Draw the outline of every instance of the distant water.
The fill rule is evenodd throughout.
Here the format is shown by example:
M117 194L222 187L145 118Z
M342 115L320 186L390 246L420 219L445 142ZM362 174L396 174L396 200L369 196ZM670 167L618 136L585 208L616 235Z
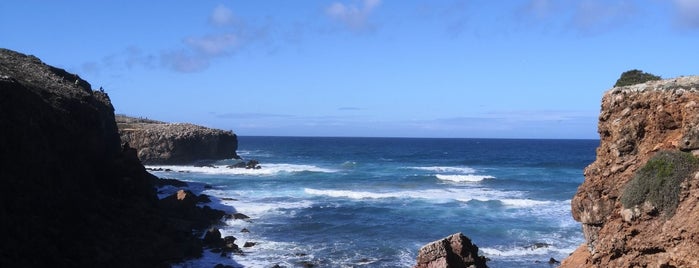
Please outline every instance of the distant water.
M427 243L460 231L470 237L490 260L489 267L549 267L548 258L563 259L584 241L579 223L573 220L570 211L571 199L584 178L582 170L594 160L598 140L434 139L382 138L239 137L239 154L246 159L258 159L264 167L260 170L228 169L224 165L233 164L233 159L217 162L216 167L172 166L157 166L183 172L155 172L159 176L209 184L214 187L203 191L253 218L250 222L230 219L222 229L223 235L234 235L240 246L247 241L257 242L256 246L244 249L244 256L233 256L235 262L246 267L270 267L276 264L287 267L300 267L304 263L311 263L318 267L409 267L414 265L419 248ZM208 254L204 259L184 263L183 267L211 267L226 260L214 254ZM246 227L250 233L240 233Z

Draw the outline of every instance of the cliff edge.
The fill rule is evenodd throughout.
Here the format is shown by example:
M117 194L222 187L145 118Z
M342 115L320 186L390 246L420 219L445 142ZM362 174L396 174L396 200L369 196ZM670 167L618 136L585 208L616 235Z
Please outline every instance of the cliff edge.
M183 202L158 201L154 185L157 179L146 171L139 161L134 150L121 144L114 116L114 109L106 93L92 90L90 84L76 75L45 64L37 58L5 49L0 49L0 216L0 267L165 267L182 259L200 256L202 252L202 242L193 228L220 219L223 213L191 205L185 208L192 212L189 218L178 210ZM195 219L207 215L211 218L201 220Z
M201 160L210 160L232 158L239 158L236 152L238 145L237 136L231 131L226 131L185 123L168 123L152 120L117 115L116 120L121 140L137 150L139 159L145 164L186 164Z
M699 243L699 174L693 173L686 176L678 187L677 206L672 214L659 213L656 207L647 202L640 206L628 208L620 200L628 184L648 162L660 152L690 152L696 156L699 152L699 75L649 82L636 85L613 88L605 93L602 99L598 128L600 144L596 152L596 160L584 170L585 180L572 200L572 213L575 220L581 222L586 242L562 263L561 267L699 267L699 255L695 253Z

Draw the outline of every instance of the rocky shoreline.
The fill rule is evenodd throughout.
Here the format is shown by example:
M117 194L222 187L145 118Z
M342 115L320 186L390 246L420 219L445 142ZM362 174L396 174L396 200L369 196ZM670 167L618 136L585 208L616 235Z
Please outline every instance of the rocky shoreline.
M122 146L111 102L105 92L92 90L90 84L76 75L45 64L35 57L0 48L0 130L0 162L5 163L0 170L0 203L0 217L3 223L0 229L0 267L166 267L187 259L200 257L206 244L201 238L209 226L219 224L225 213L202 204L204 197L184 190L159 200L156 186L170 184L183 185L180 181L159 179L146 171L138 158L137 151L129 146Z

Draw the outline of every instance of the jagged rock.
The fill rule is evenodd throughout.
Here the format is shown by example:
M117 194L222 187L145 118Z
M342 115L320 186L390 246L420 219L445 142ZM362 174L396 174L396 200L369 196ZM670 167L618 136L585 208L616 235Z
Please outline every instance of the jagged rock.
M153 120L134 118L120 115L116 117L120 135L122 141L127 142L138 151L138 157L145 164L188 164L199 160L239 158L236 153L238 145L237 137L233 132L213 129L186 123L167 123Z
M235 237L231 236L226 236L223 240L223 244L222 248L223 252L241 252L238 246L234 243L237 239Z
M476 268L487 267L485 257L478 255L478 247L467 237L460 233L456 233L443 239L430 243L422 247L418 252L417 263L413 268L435 268L439 267L450 268L456 268L471 267Z
M236 220L243 219L241 220L250 219L250 217L242 213L233 213L235 214L230 214L226 215L226 218L229 219L234 219Z
M258 160L252 159L254 160L250 160L247 162L239 162L235 164L231 165L228 165L227 168L236 168L255 169L262 169Z
M179 215L165 213L160 210L154 184L157 180L134 157L131 147L122 146L114 116L114 109L106 92L92 90L90 84L76 75L45 64L37 58L5 49L0 49L0 183L0 217L2 224L0 231L0 267L165 267L171 262L202 255L201 240L192 235L192 230L181 231L174 223L182 220Z
M674 150L692 151L699 148L699 76L688 76L611 89L603 95L598 127L600 139L596 160L584 170L585 180L576 193L571 204L573 217L582 224L586 243L563 261L561 267L696 267L699 263L699 256L695 253L699 245L699 225L695 222L699 215L699 183L694 179L688 180L681 188L678 208L671 218L656 217L657 213L652 206L644 207L624 208L619 200L625 186L635 176L635 172L659 151Z
M223 240L220 233L219 229L215 228L210 228L210 229L206 231L203 241L204 245L208 247L220 247L222 246L224 241Z
M246 248L255 246L257 244L254 242L249 242L249 241L245 243L243 247L245 247Z

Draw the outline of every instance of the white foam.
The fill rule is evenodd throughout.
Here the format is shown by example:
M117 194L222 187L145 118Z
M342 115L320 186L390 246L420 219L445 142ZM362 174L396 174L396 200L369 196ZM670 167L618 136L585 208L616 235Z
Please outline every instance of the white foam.
M271 213L277 213L281 210L286 210L306 208L310 208L314 203L308 200L304 200L296 202L280 202L266 203L258 201L251 202L229 201L224 201L224 204L229 204L234 207L239 211L249 216L254 218L258 218Z
M549 205L553 204L553 202L551 201L546 201L527 199L504 199L500 200L500 202L507 206L518 207L531 207Z
M315 189L305 188L304 190L307 194L316 195L320 195L339 198L362 199L375 199L392 198L396 198L403 197L399 192L387 193L364 192L362 191L338 190L319 190Z
M434 189L410 191L382 192L357 191L347 190L325 190L306 188L303 191L311 195L334 197L335 198L364 199L380 199L395 198L420 199L434 201L454 201L467 202L471 200L478 200L482 201L497 200L507 197L518 196L522 194L518 192L504 192L495 190L491 190L483 188L466 188L444 189ZM464 198L466 196L469 198Z
M170 170L174 172L185 172L209 174L222 175L238 175L265 176L276 175L282 173L312 172L331 173L336 172L336 170L318 167L319 166L294 164L261 164L261 169L229 168L224 165L208 166L181 166L169 165L147 166L145 167L152 169L157 169Z
M451 173L470 174L474 173L477 171L475 169L468 167L461 167L439 166L430 166L428 167L410 167L410 169L429 171L441 173Z
M548 245L550 246L536 248L526 247L497 248L491 248L485 247L479 249L488 257L492 257L496 256L501 257L517 257L538 255L549 256L553 254L559 254L566 255L571 253L577 248L559 248L552 245Z
M436 174L438 175L434 175L439 179L444 181L461 182L478 182L482 181L486 179L491 179L495 178L495 177L487 175L456 175Z

